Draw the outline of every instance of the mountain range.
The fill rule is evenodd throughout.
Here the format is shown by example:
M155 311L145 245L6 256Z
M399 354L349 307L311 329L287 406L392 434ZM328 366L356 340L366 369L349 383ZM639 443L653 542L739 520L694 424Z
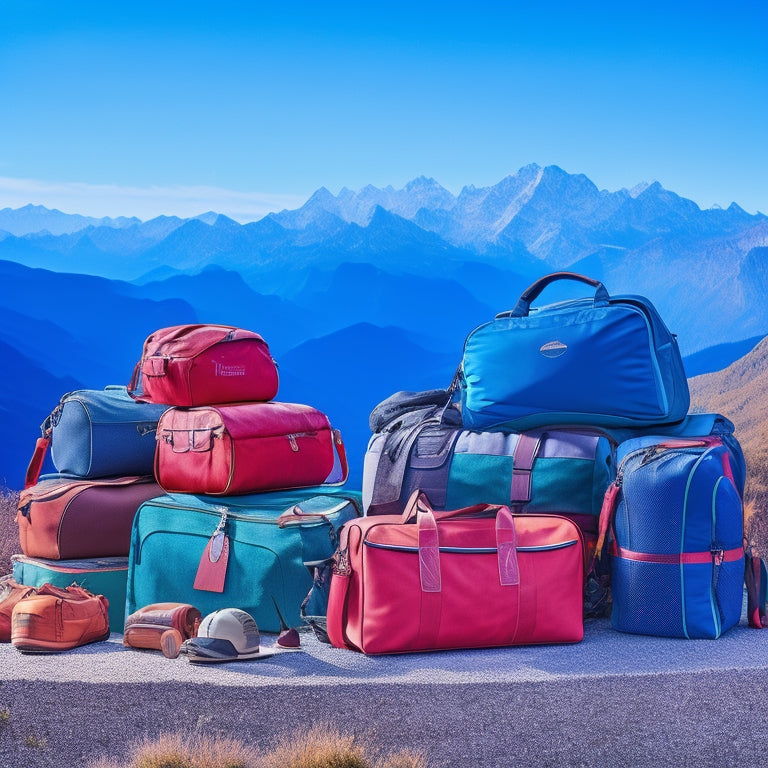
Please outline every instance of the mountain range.
M612 192L600 190L585 176L531 164L490 187L465 187L456 196L432 179L419 177L401 189L317 190L300 209L272 214L245 225L212 211L189 220L163 216L143 222L134 218L94 219L31 206L0 211L0 339L16 369L0 383L0 402L13 404L13 420L0 424L0 474L15 486L26 458L17 435L26 434L31 449L38 426L68 387L96 388L128 381L145 337L156 328L188 322L214 322L250 328L263 334L281 368L280 398L324 407L347 440L354 482L359 480L367 435L367 415L376 403L397 389L446 387L460 359L464 338L472 328L513 306L524 288L545 273L568 268L603 280L611 293L637 293L650 297L678 338L690 375L718 370L735 361L768 331L768 218L737 207L704 210L655 183ZM585 293L581 284L547 287L539 303ZM35 386L19 386L33 378Z
M56 211L57 230L38 207L0 211L0 258L50 270L90 274L130 281L158 280L173 274L197 274L211 265L237 272L254 291L292 300L318 276L356 263L372 266L404 283L411 279L450 279L464 286L478 301L499 311L511 307L520 288L547 271L569 269L602 279L612 293L640 293L652 299L678 337L685 355L716 344L743 340L768 332L768 303L762 300L768 285L768 217L749 214L734 203L726 209L704 209L655 183L612 192L598 189L586 176L569 174L555 166L529 165L489 187L466 186L456 196L431 179L419 177L400 190L368 186L356 192L343 188L336 196L322 187L300 209L270 214L259 221L243 224L211 212L192 219L161 217L144 222L134 219L86 220L78 216L67 228ZM365 296L371 284L347 282L348 295Z

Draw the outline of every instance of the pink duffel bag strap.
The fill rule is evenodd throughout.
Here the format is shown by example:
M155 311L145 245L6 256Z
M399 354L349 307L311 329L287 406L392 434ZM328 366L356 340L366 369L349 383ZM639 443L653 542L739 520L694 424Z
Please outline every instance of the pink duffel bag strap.
M520 574L517 553L517 535L514 517L510 509L505 506L483 504L443 513L434 513L425 494L416 491L409 501L406 512L415 510L418 533L419 564L422 592L441 592L440 552L438 522L459 518L488 517L487 513L495 510L495 533L497 548L499 578L501 586L515 586L520 584ZM404 514L402 522L406 525L410 520ZM414 502L412 508L410 502Z

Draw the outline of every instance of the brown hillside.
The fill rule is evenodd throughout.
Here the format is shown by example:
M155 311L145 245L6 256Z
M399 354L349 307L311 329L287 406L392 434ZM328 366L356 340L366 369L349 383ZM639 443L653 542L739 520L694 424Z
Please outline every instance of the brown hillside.
M691 393L692 410L706 411L722 413L734 422L737 436L745 452L748 470L747 493L748 532L757 542L761 551L768 554L768 337L765 337L753 350L724 370L695 377L689 381Z

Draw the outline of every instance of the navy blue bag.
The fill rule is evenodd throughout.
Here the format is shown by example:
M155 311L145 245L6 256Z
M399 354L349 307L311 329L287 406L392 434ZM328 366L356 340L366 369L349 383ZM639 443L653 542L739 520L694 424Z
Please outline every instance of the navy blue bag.
M741 620L744 577L743 508L731 462L731 451L717 435L700 438L639 438L622 443L618 451L620 462L615 482L609 487L601 515L598 553L608 532L612 531L611 562L612 624L618 631L681 638L716 638Z
M125 386L111 385L102 390L77 390L64 395L57 406L41 426L42 437L38 438L36 448L27 471L25 489L35 484L39 476L48 446L52 443L52 458L57 471L62 474L91 479L114 476L150 475L154 472L155 437L158 420L168 406L135 402L128 394Z
M688 385L677 343L649 300L640 296L610 296L601 282L573 273L557 272L540 279L524 291L515 308L474 329L466 339L459 377L463 425L472 430L507 429L522 431L541 426L562 424L612 428L675 423L685 418L690 402ZM593 298L565 301L533 309L530 305L548 285L560 280L580 281L596 289Z

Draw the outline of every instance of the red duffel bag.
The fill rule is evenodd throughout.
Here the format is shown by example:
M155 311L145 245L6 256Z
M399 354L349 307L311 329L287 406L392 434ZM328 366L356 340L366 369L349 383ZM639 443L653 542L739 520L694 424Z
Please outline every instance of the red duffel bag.
M329 480L339 456L339 484L347 478L347 463L340 433L332 428L326 415L310 406L290 403L268 402L189 408L170 408L160 418L156 434L155 475L158 483L168 492L216 495L233 495L319 485Z
M193 406L250 401L268 401L276 396L278 388L278 373L267 344L259 334L231 326L217 325L182 325L157 330L146 339L141 358L135 368L128 392L137 401L183 406Z
M27 556L54 560L128 556L129 552L133 519L139 506L150 499L164 494L152 476L134 476L99 479L84 479L58 475L42 476L38 484L21 491L16 518L22 551Z
M551 643L572 643L582 640L583 541L577 524L563 516L527 514L513 515L507 506L479 505L449 512L433 512L425 495L416 490L402 515L383 515L350 521L344 526L331 583L326 629L333 646L377 654Z

